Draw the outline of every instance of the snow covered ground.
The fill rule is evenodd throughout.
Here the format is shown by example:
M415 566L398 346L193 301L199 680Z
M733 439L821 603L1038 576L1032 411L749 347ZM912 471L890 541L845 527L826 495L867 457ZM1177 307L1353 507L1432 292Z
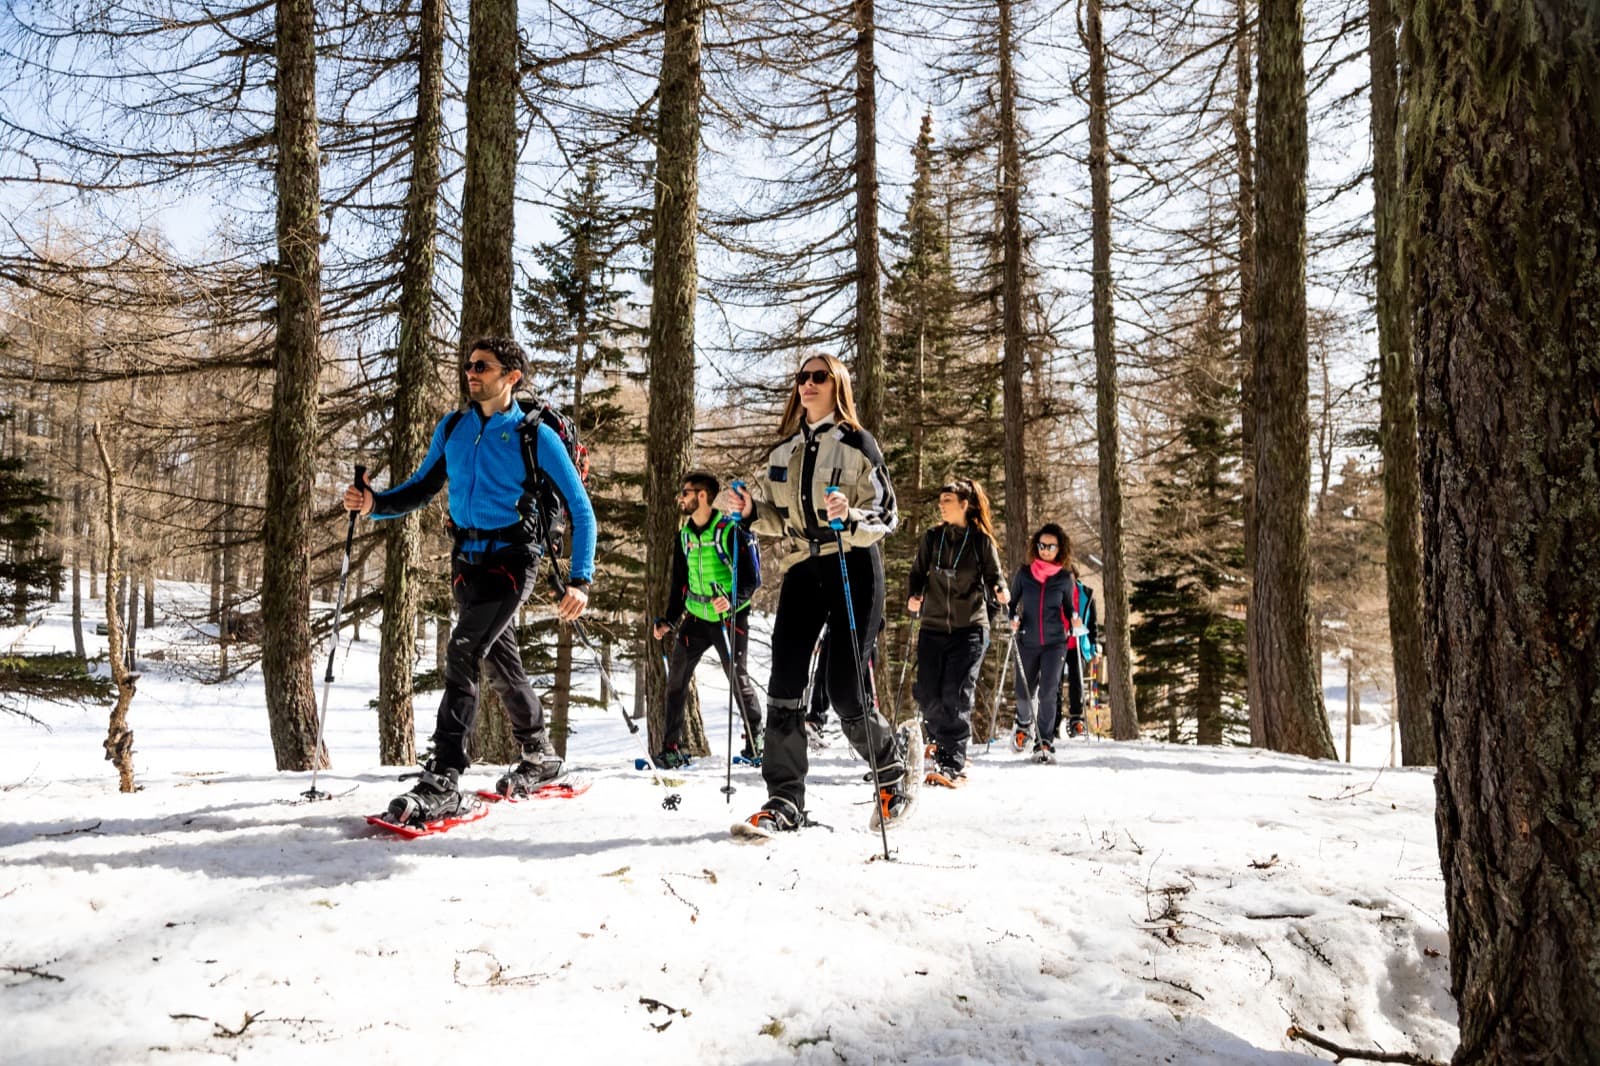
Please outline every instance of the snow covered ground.
M737 766L730 806L719 758L680 774L681 807L662 809L663 788L631 767L639 748L614 709L580 714L568 761L597 781L580 799L494 808L485 820L415 842L379 835L362 821L397 792L396 769L377 766L374 713L376 627L340 663L329 722L332 802L300 802L308 776L274 772L258 673L219 687L185 679L174 663L149 663L131 710L140 793L122 796L102 755L105 709L33 705L52 731L0 716L0 1061L11 1063L365 1062L1238 1064L1331 1060L1284 1033L1294 1023L1337 1043L1448 1058L1457 1041L1434 827L1432 772L1388 768L1388 727L1358 728L1355 767L1263 753L1089 741L1066 744L1054 767L978 746L967 789L923 792L912 820L891 830L892 863L867 825L870 787L841 739L813 761L808 804L822 826L757 847L733 844L726 828L765 798L758 770ZM71 646L64 620L54 614L27 634L0 630L0 647ZM708 708L722 708L725 693L709 660L699 675ZM141 638L145 650L185 638L176 624ZM714 750L722 751L724 715L707 712ZM430 730L433 697L422 698L418 715ZM1330 711L1342 715L1342 691L1329 690Z

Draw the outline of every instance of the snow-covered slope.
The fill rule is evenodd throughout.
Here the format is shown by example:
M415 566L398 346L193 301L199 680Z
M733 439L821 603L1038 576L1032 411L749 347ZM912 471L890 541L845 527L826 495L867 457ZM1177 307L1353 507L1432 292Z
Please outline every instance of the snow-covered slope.
M732 804L721 794L725 767L713 757L678 776L679 809L662 809L663 789L630 765L639 750L614 709L581 713L568 757L597 781L580 799L495 808L485 820L413 843L375 834L361 820L403 787L377 762L372 710L375 638L342 656L329 725L331 802L300 802L307 777L274 772L258 675L219 688L185 680L169 665L149 664L131 712L141 792L124 797L100 751L104 710L33 706L54 732L0 718L0 999L6 1063L268 1062L871 1063L1278 1063L1332 1057L1285 1038L1291 1022L1339 1043L1448 1057L1456 1042L1429 772L1333 764L1255 752L1092 741L1063 744L1059 764L1046 767L980 744L965 790L924 790L913 820L891 830L892 862L867 826L869 787L841 738L813 762L808 805L821 826L755 848L730 842L726 827L765 798L758 771L736 767ZM707 708L721 708L724 691L709 661L700 673ZM1387 729L1376 727L1356 750L1387 759ZM64 636L55 617L25 636L30 648ZM714 750L722 751L723 714L707 712ZM418 700L425 734L431 726L432 697Z

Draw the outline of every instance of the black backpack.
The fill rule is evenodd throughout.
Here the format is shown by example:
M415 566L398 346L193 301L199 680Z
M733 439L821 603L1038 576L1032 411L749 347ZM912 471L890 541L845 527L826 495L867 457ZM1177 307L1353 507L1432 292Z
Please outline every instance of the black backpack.
M555 558L563 553L565 534L570 530L570 518L565 503L551 481L540 469L537 450L537 432L540 425L548 426L563 444L583 486L587 489L590 467L588 448L580 442L576 421L542 398L518 396L517 403L525 415L518 428L528 478L526 499L532 502L531 511L524 511L522 526L533 543L543 543ZM452 413L445 427L444 435L447 440L466 410ZM495 532L455 530L458 538Z

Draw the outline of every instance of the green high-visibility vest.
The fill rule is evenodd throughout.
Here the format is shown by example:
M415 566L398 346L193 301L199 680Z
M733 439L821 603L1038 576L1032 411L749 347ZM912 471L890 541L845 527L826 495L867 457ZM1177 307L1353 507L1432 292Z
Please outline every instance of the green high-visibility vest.
M726 615L716 610L712 603L717 596L727 596L731 590L734 561L731 551L734 523L718 511L713 511L712 519L705 529L696 532L687 521L680 529L680 543L687 561L688 589L685 599L686 609L696 617L712 622L720 622Z

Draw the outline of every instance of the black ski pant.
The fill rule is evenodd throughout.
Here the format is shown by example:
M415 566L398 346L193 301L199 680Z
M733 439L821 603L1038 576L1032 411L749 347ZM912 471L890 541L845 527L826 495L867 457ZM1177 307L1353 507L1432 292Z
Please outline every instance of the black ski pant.
M680 625L669 661L666 689L663 747L671 747L682 743L688 686L694 671L706 650L714 647L726 673L748 737L752 739L759 735L762 723L760 704L747 670L749 606L735 614L734 631L734 656L730 672L726 642L727 628L725 623L716 623L688 614Z
M920 629L917 646L917 673L913 696L921 709L927 735L936 745L935 759L942 765L958 770L964 768L971 731L971 719L979 671L988 642L988 629L983 626L963 627L950 632L938 632L924 624Z
M480 555L471 562L457 554L452 560L452 590L458 617L450 636L445 669L445 692L440 704L434 735L434 770L464 770L471 764L466 750L479 712L479 661L486 663L489 682L510 715L515 736L524 749L538 742L545 730L541 704L524 668L513 620L537 577L540 555L528 547L516 547Z
M1016 728L1025 731L1034 725L1037 710L1037 738L1054 741L1058 713L1058 693L1063 671L1063 661L1069 650L1064 644L1039 645L1018 641L1015 646L1020 659L1015 686L1017 703Z
M812 650L824 625L829 631L824 647L828 665L827 692L847 738L857 754L875 761L882 784L898 782L904 769L890 724L878 711L872 693L871 661L883 613L884 583L881 556L875 545L845 552L854 614L854 650L838 554L816 555L798 562L783 577L772 637L773 652L762 772L771 799L783 799L803 812L809 759L804 726L806 684Z
M1081 653L1075 648L1069 648L1065 658L1063 679L1055 702L1058 725L1061 714L1063 693L1068 697L1068 714L1075 719L1083 717L1085 712L1084 679L1084 664Z

